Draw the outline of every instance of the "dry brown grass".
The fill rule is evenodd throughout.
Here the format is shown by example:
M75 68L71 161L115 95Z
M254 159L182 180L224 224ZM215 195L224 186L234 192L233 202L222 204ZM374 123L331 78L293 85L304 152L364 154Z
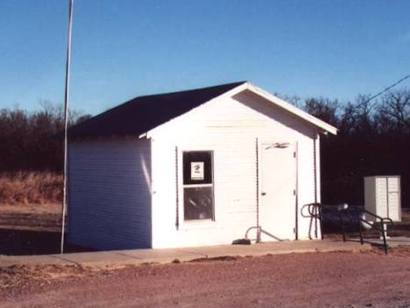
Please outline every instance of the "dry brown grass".
M33 204L56 203L60 202L62 198L62 175L60 174L49 172L19 172L15 173L10 173L0 174L0 204L6 204L10 205L19 204Z

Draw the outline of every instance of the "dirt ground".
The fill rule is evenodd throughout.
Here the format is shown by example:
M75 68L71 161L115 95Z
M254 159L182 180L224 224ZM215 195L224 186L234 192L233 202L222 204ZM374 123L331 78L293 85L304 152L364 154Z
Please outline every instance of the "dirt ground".
M18 204L12 205L4 204L0 204L0 228L2 229L49 232L59 232L61 224L61 204Z
M52 253L57 253L59 250L59 246L61 223L61 205L55 204L13 204L15 205L0 204L0 254L13 255L47 254Z
M106 307L132 307L136 306L153 307L216 307L247 307L251 306L270 307L389 307L410 307L410 248L397 248L388 257L377 251L365 253L319 253L276 255L250 258L227 258L219 260L158 265L153 264L119 269L97 270L75 266L21 267L2 268L0 272L0 307L22 306L27 307L51 306L56 307L91 306Z

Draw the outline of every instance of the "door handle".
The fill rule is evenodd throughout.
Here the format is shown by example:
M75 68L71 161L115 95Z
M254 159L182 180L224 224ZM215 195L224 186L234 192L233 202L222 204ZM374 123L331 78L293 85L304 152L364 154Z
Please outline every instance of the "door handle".
M262 192L261 195L264 196L266 195L266 192Z

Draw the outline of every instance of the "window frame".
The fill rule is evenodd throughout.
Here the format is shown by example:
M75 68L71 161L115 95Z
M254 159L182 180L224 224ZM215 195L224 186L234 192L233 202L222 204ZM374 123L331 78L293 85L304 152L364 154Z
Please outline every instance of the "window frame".
M181 177L182 195L181 193L182 204L183 222L189 224L212 222L216 221L215 220L215 177L214 172L215 168L214 167L214 150L208 150L200 149L190 150L186 149L181 151ZM191 184L184 184L184 167L185 166L184 155L186 153L194 153L197 152L205 152L210 154L211 176L211 183ZM208 187L212 188L211 199L212 199L211 210L211 217L208 218L188 219L185 216L185 188L200 188L202 187Z

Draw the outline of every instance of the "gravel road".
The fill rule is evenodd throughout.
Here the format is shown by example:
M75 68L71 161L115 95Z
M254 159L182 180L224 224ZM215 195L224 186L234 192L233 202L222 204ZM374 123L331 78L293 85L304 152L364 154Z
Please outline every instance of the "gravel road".
M392 254L385 256L379 252L361 253L317 253L278 255L249 258L228 258L220 260L161 265L146 265L113 270L99 270L71 267L1 268L0 279L3 283L0 289L0 306L49 307L133 307L137 306L152 307L321 307L410 307L410 249L396 249Z

